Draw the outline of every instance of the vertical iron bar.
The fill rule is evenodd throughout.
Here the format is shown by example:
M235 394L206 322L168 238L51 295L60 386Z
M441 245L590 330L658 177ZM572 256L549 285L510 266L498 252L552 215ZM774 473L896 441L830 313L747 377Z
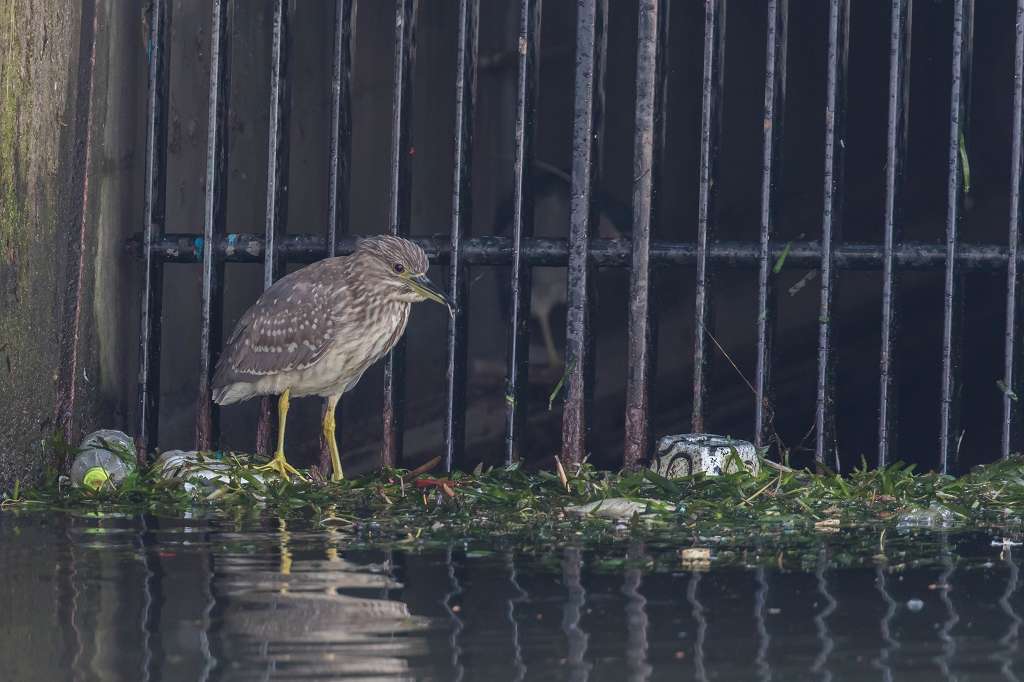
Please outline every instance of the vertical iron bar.
M563 412L562 441L562 456L567 463L579 463L587 453L586 433L588 426L589 404L593 386L590 358L592 339L589 331L591 296L591 264L589 254L590 229L593 222L592 196L599 172L599 151L595 132L601 129L602 111L600 92L602 80L603 49L606 42L607 0L579 0L577 7L575 91L572 154L569 253L567 280L566 397Z
M336 5L332 91L329 179L328 196L327 253L328 257L336 255L337 237L347 234L348 210L350 200L352 120L351 104L352 96L352 74L354 62L354 30L357 0L337 0Z
M404 236L409 235L412 145L412 84L415 59L415 34L418 0L396 0L395 40L392 91L392 144L390 164L389 209L389 227L391 234ZM384 400L382 466L397 466L401 456L404 426L405 341L404 334L386 359L384 371Z
M654 148L658 119L663 115L661 109L663 92L660 88L663 53L658 41L665 37L659 26L664 20L660 11L663 4L660 0L641 0L639 6L638 32L633 182L633 231L632 266L630 278L629 339L625 425L624 463L626 467L635 467L649 455L649 381L651 366L650 274L649 261L650 238L655 208L652 194L657 183L658 169Z
M896 272L894 265L895 246L899 238L897 219L897 197L905 160L909 87L909 72L912 0L892 0L890 33L889 96L887 129L886 190L884 217L884 241L881 341L878 466L885 467L896 442L895 426L894 371L893 342L895 336Z
M1018 0L1017 6L1016 27L1011 165L1010 211L1008 240L1009 252L1007 280L1007 295L1003 389L1003 422L1001 446L1001 457L1008 457L1015 443L1019 412L1015 407L1013 398L1015 382L1014 369L1017 335L1016 324L1018 281L1018 267L1019 237L1021 214L1021 183L1024 158L1022 151L1022 108L1024 104L1024 0Z
M157 445L159 421L160 350L162 306L163 263L152 251L152 244L163 232L165 210L168 62L166 35L170 12L166 0L151 0L149 14L149 62L146 141L146 155L143 239L143 293L141 302L139 358L137 447L141 458Z
M216 449L219 439L219 411L211 399L211 382L221 344L223 301L223 260L215 247L224 231L227 184L227 116L230 87L230 13L228 0L213 0L213 12L211 38L207 152L203 245L200 366L195 441L196 448L201 450Z
M353 29L356 17L356 0L336 0L333 68L332 73L332 92L328 200L328 220L326 230L326 251L328 258L336 255L338 237L348 233L348 210L350 198L352 119L351 107L354 54ZM323 473L330 469L330 454L325 437L321 434L319 468ZM341 423L343 406L340 401L335 410L336 422ZM325 414L327 405L326 400L322 406L321 422Z
M971 29L970 19L973 15L973 0L954 0L952 75L950 93L950 129L948 146L947 204L946 227L946 266L945 270L940 421L940 469L942 473L949 473L951 451L955 449L957 418L954 406L959 361L960 331L960 294L958 285L960 278L957 262L959 210L962 199L961 189L960 142L965 138L967 125L965 87L964 77L969 74Z
M288 22L289 0L274 0L272 26L271 75L270 87L267 184L265 222L264 271L263 289L267 289L285 273L285 263L278 247L286 235L287 209L287 186L289 153L288 132L289 106L287 68L288 56ZM257 427L256 449L259 454L268 454L273 399L267 395L260 399L260 409Z
M845 111L846 103L846 77L848 50L849 0L830 0L826 87L824 169L824 201L821 243L822 247L820 303L818 338L818 364L816 394L816 437L815 460L824 463L826 451L834 440L834 414L832 408L834 388L834 363L830 357L831 315L835 287L832 257L834 236L838 241L841 229L842 207L842 183Z
M758 447L766 447L770 442L773 418L771 410L771 353L773 321L769 320L769 312L774 306L774 289L771 277L771 241L775 216L778 211L778 170L781 166L781 159L786 81L786 55L788 0L770 0L768 8L766 50L766 67L764 108L760 230L757 337L757 359L755 381L756 396L754 433L755 443Z
M531 271L522 258L521 247L524 238L529 238L533 232L533 198L530 189L530 174L534 156L534 132L539 76L539 45L542 0L521 0L518 45L518 71L513 174L514 190L513 224L513 249L510 287L511 303L507 365L505 458L507 464L512 464L515 458L517 444L526 422L526 393L529 353L529 303L531 299Z
M698 434L705 430L704 417L709 359L705 330L712 316L710 295L712 274L708 262L708 246L714 235L718 143L721 119L721 96L724 85L724 70L726 0L709 0L705 5L704 54L701 114L702 118L699 179L697 257L694 341L692 430Z
M455 91L456 109L455 134L455 151L450 239L449 293L457 309L449 322L447 345L447 405L444 439L445 470L449 472L462 453L465 433L466 359L468 312L466 298L466 267L462 260L462 239L469 234L472 223L471 161L476 92L479 14L479 0L459 0L459 37Z

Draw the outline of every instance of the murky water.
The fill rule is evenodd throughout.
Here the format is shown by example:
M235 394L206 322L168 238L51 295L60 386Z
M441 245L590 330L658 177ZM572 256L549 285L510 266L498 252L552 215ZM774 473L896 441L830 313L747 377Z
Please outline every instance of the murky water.
M593 549L554 548L544 557L495 546L374 550L346 531L271 519L239 524L230 521L52 513L0 513L0 678L7 680L249 680L274 679L591 680L937 680L1015 680L1024 675L1020 641L1024 596L1019 588L1021 568L1012 548L993 546L990 533L955 534L926 530L881 537L875 547L885 558L853 554L847 533L825 533L775 557L767 544L714 552L711 562L679 559L678 548L667 542L629 542Z

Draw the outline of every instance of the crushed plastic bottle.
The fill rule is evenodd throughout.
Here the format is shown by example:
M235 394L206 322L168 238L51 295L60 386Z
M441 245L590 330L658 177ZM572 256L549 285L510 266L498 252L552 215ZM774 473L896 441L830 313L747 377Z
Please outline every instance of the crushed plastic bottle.
M103 429L92 432L83 439L80 446L81 450L93 448L98 449L103 449L127 456L134 456L135 450L135 443L131 437L121 431L110 429Z
M155 461L153 465L155 472L165 479L182 481L183 489L193 495L211 493L231 482L231 465L220 460L220 453L213 453L193 451L170 450L162 453ZM264 477L252 472L251 479L262 483Z
M129 474L135 469L134 464L130 458L120 455L103 448L90 447L82 450L75 457L71 467L70 478L72 484L76 487L97 490L106 487L116 487Z

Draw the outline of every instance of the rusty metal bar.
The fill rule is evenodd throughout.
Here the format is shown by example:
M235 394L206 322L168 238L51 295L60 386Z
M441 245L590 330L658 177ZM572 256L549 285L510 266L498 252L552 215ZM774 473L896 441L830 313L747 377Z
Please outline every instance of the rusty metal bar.
M590 358L593 341L589 332L592 280L589 253L590 231L594 215L592 195L599 173L599 152L595 132L601 130L603 65L607 31L607 0L579 0L577 7L575 90L572 155L569 251L567 278L566 377L562 432L562 456L567 463L578 463L585 457L589 406L593 385Z
M412 142L412 88L415 59L415 35L418 0L396 0L394 61L392 91L392 144L390 164L389 209L389 231L393 234L405 236L409 234ZM404 426L405 341L403 336L386 358L384 369L384 394L382 466L398 466L401 456Z
M333 57L329 177L328 190L328 216L325 239L327 256L335 256L338 236L348 234L348 212L350 197L352 146L352 75L354 60L354 30L357 4L356 0L336 0L334 31L334 53ZM321 434L319 465L320 471L328 471L330 466L330 454L325 437ZM335 417L338 424L342 422L344 405L340 401L335 408ZM326 400L322 407L321 422L325 415L327 404ZM334 438L340 439L341 431L340 427Z
M633 178L632 262L630 283L629 342L626 394L624 466L634 467L647 457L649 446L649 384L652 344L649 255L650 239L655 207L652 194L658 178L654 145L658 120L662 115L662 91L659 87L665 45L658 42L663 38L661 26L664 21L661 11L663 3L659 0L641 0L639 5Z
M1019 292L1017 258L1020 247L1021 195L1022 167L1024 156L1022 144L1022 109L1024 105L1024 0L1018 0L1017 6L1012 127L1010 206L1008 246L1010 252L1008 263L1003 392L1003 411L1001 449L1002 458L1008 457L1016 445L1017 433L1019 426L1019 410L1015 404L1015 358L1018 335L1016 318Z
M972 46L973 0L954 0L952 68L950 98L947 183L946 188L947 209L946 220L946 258L942 346L942 368L940 413L939 466L942 473L949 473L951 453L955 458L957 438L956 382L959 374L960 333L962 300L957 253L959 249L958 225L960 217L962 180L960 158L961 142L966 139L967 117L967 94L966 80L969 76Z
M154 243L162 236L165 212L168 84L168 47L167 40L170 9L166 0L152 0L149 9L149 62L147 104L143 249L143 290L141 298L136 442L140 457L156 447L159 430L160 352L162 310L163 261L153 249Z
M846 103L846 78L849 37L849 0L831 0L829 12L825 118L824 171L824 193L821 242L822 246L820 304L818 336L818 367L816 392L815 443L815 460L822 463L835 437L833 404L834 385L834 360L831 356L832 303L834 295L833 238L838 240L841 229L845 115Z
M711 309L711 281L713 274L709 268L708 245L714 238L719 135L721 126L721 106L725 72L724 65L726 34L726 0L709 0L705 5L704 54L701 115L702 119L700 149L697 245L698 250L695 295L692 430L696 433L703 432L706 394L709 369L708 337L705 332L713 317Z
M774 307L774 289L771 275L773 253L772 238L775 217L778 211L778 180L781 158L786 81L786 55L788 0L770 0L768 8L765 69L764 128L761 185L760 239L758 254L758 288L757 355L755 381L755 406L754 441L759 448L770 444L773 430L773 416L771 410L771 368L773 319L769 317Z
M224 230L227 184L227 117L230 88L230 36L231 13L228 0L213 0L213 13L211 35L206 175L203 244L217 244ZM202 249L201 339L199 365L199 381L196 410L195 447L201 450L216 449L219 439L219 409L212 403L211 383L221 345L223 302L223 258L213 249Z
M449 243L449 293L457 308L449 323L447 339L447 400L444 437L444 462L446 471L450 471L462 454L465 436L465 411L468 308L466 283L467 271L461 252L464 237L469 234L472 224L472 167L471 163L476 91L479 23L479 0L459 0L459 36L455 90L456 119L455 124L455 153L452 198L452 218Z
M271 77L270 83L267 188L265 221L264 270L263 286L265 291L285 273L285 260L279 247L286 235L288 170L289 150L288 133L289 109L287 64L288 60L288 24L289 0L274 0L272 24ZM256 435L256 449L258 453L266 455L269 451L273 398L264 395L261 399Z
M505 455L506 463L511 464L514 460L527 412L526 390L528 370L531 285L530 269L522 257L523 241L533 235L533 197L529 189L531 168L534 156L534 134L539 77L541 0L521 0L520 7L517 95L513 170L514 198L511 246L512 256L510 295L509 341L507 350Z
M332 88L329 182L328 191L327 255L335 255L337 237L348 233L348 214L350 195L352 148L352 75L354 63L354 30L357 4L356 0L336 0Z
M895 249L899 239L898 210L897 203L906 153L911 35L911 0L892 0L890 35L890 55L889 74L886 173L886 193L884 215L884 237L880 380L878 467L886 466L896 442L894 350L896 297Z
M905 241L894 246L894 267L907 271L923 271L943 269L946 259L945 245ZM513 261L513 240L509 237L482 236L466 239L463 244L463 262L472 265L510 265ZM200 263L205 251L203 239L191 233L163 234L151 247L155 256L167 263ZM1006 270L1009 256L1008 247L981 243L961 243L956 256L960 268L967 271L993 272ZM881 244L846 242L833 245L833 267L846 270L881 270L884 263L884 250ZM709 246L708 258L720 266L735 269L759 269L763 256L759 243L720 241ZM215 249L226 262L263 263L263 235L251 233L232 233L217 241ZM523 264L565 267L569 257L568 242L563 239L530 238L522 241L520 254ZM308 234L291 234L280 244L280 250L289 262L309 263L323 258L326 251L324 237ZM625 240L592 239L590 243L590 258L593 264L602 267L629 267L632 262L632 243ZM697 243L651 240L650 263L694 266L697 259ZM783 245L771 244L766 255L769 262L778 258L788 246L786 263L805 268L820 267L822 249L819 242L799 241ZM450 259L448 239L414 238L433 262L444 263ZM338 241L338 254L349 254L355 249L356 237L344 237ZM138 235L127 244L129 252L140 255L142 251L142 238ZM1024 252L1017 251L1018 268L1024 266Z

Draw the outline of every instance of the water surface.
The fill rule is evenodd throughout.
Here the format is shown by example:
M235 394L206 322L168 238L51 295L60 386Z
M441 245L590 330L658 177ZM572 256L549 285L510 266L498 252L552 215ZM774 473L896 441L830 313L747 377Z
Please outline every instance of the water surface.
M1020 565L1013 547L993 545L994 533L920 529L825 532L802 538L750 538L741 542L693 536L684 544L711 548L711 558L680 558L678 540L651 538L588 547L553 547L543 553L495 540L494 544L396 545L381 550L364 531L273 519L180 518L53 512L0 512L0 678L7 680L259 680L264 679L589 680L1017 680L1024 674L1019 638L1024 599L1019 589Z

